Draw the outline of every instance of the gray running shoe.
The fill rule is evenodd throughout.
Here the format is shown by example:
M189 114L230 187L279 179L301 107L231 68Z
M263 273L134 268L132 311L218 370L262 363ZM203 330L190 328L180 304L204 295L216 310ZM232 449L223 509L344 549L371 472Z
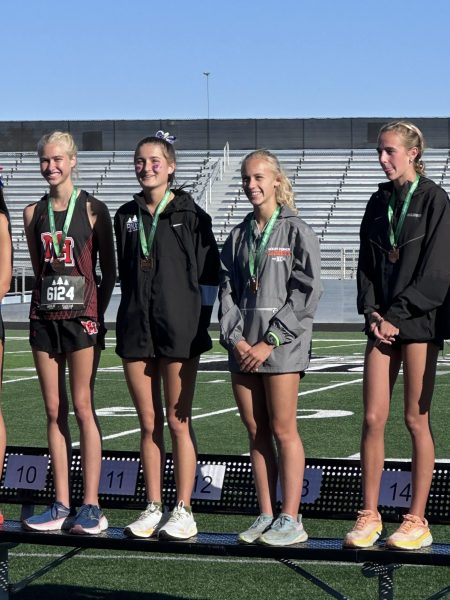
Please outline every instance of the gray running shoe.
M249 528L238 535L238 540L240 543L244 543L248 544L253 543L270 527L273 521L273 516L267 514L261 513L254 522Z
M309 538L303 527L301 520L301 515L298 516L297 520L282 512L277 519L272 524L270 528L257 539L258 543L275 546L284 546L304 542Z

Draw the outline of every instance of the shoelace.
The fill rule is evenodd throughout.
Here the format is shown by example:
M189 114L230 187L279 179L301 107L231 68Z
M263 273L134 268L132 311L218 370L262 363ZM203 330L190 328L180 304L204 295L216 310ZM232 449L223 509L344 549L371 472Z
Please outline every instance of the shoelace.
M94 506L92 505L83 505L80 509L79 513L78 514L79 517L86 517L90 518L91 516L95 516L94 513Z
M158 507L152 502L140 515L138 520L142 520L146 518L158 510Z
M255 529L266 522L266 520L264 516L263 515L259 515L258 517L251 527L251 529Z
M400 526L397 531L400 533L408 533L413 527L418 526L424 526L424 524L420 518L410 514L406 514L403 518L403 522Z
M354 530L359 530L357 531L364 529L368 521L372 515L373 514L369 511L359 511L358 514L356 522L354 528Z
M271 529L277 530L277 531L283 529L285 524L291 522L291 520L288 516L284 515L280 515L276 520L272 526Z

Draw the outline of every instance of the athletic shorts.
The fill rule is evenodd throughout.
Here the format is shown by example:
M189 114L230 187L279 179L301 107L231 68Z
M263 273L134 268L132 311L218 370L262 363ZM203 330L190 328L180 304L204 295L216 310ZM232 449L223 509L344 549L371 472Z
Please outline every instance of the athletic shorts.
M102 343L102 333L99 324L95 321L87 317L78 317L73 319L61 320L30 319L30 344L34 349L43 351L52 354L64 354L95 346Z

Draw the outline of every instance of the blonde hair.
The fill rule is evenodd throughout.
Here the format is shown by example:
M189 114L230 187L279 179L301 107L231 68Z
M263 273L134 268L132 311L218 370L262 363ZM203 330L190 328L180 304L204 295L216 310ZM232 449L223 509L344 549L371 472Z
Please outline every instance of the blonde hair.
M425 149L425 142L424 137L420 129L411 122L404 120L390 122L380 129L378 136L378 142L383 133L390 131L397 133L402 138L404 146L409 150L414 147L417 147L418 153L414 160L414 167L417 174L424 175L425 173L425 164L421 158Z
M248 154L243 160L241 166L241 177L243 177L246 162L251 159L258 158L266 161L270 166L274 174L278 177L280 184L275 191L275 196L277 204L281 206L286 206L297 213L292 185L282 168L278 159L273 153L265 149L259 149Z
M43 152L43 148L48 144L56 144L64 148L70 158L76 157L77 155L78 149L73 138L71 134L67 132L56 131L43 135L40 139L37 145L37 154L41 157Z

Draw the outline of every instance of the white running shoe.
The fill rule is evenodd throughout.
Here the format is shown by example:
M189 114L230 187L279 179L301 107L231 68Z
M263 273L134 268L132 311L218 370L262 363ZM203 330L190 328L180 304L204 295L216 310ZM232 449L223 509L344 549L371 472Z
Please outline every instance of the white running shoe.
M238 542L250 544L255 542L264 532L268 530L272 523L274 519L274 517L268 514L262 513L257 518L250 527L246 530L238 534Z
M195 536L197 533L197 527L192 512L186 510L184 506L184 502L180 501L177 506L173 510L166 524L159 529L158 536L161 539L172 540L183 540Z
M130 537L149 538L154 534L164 516L158 504L155 505L154 502L149 502L145 510L140 515L137 520L133 522L124 529L124 534Z

